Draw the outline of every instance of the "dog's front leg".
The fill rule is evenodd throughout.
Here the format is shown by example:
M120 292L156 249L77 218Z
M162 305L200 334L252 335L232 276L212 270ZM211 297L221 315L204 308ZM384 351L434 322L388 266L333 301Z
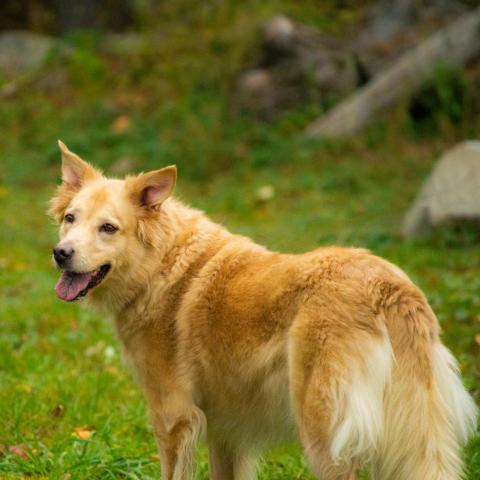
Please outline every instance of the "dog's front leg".
M178 400L174 402L170 401L157 408L152 409L153 428L160 455L162 472L162 480L193 480L195 469L195 448L198 440L205 428L206 421L203 412L194 405L186 405Z
M161 322L153 321L133 335L126 338L126 353L133 366L147 402L151 421L160 456L162 471L162 480L192 480L194 474L196 442L205 430L206 420L204 413L195 404L188 379L179 372L184 370L177 364L177 341L175 336L176 328L171 320L165 319Z

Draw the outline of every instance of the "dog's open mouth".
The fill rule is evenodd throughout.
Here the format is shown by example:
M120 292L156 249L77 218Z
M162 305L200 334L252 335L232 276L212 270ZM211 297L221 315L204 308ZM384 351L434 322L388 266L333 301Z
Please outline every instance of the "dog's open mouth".
M109 264L105 264L95 271L84 273L79 273L68 271L63 271L56 285L55 290L58 297L65 301L73 301L86 295L88 291L101 283L107 274L111 267Z

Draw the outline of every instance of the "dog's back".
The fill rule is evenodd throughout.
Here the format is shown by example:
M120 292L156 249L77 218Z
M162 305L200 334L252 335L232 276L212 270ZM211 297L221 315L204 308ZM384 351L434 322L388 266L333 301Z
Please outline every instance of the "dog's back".
M455 360L440 342L438 323L424 296L398 268L362 250L330 247L303 255L285 255L269 252L240 237L228 236L229 240L201 270L185 294L177 319L180 370L185 372L199 405L206 415L210 443L233 443L237 449L261 448L285 438L297 430L314 471L321 478L348 478L361 466L369 465L374 479L460 479L462 468L459 445L464 444L475 425L475 405L460 382Z

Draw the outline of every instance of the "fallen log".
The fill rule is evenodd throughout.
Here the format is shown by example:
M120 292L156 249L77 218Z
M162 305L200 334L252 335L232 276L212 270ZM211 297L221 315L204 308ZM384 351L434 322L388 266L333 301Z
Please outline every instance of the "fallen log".
M314 121L306 130L307 135L314 137L340 137L355 133L367 126L374 119L376 114L392 105L400 99L412 94L417 90L430 78L438 64L442 63L453 66L462 66L480 53L480 7L476 10L466 13L450 25L429 37L412 50L404 54L392 65L320 118Z

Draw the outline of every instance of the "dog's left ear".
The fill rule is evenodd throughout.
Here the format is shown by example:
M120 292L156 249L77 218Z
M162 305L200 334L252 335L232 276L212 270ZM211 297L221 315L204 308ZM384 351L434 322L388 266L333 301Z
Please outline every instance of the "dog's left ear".
M162 204L167 198L171 196L175 188L177 175L177 171L176 166L169 166L164 168L142 174L136 177L130 178L126 180L126 187L130 197L134 204L147 208L155 208Z

